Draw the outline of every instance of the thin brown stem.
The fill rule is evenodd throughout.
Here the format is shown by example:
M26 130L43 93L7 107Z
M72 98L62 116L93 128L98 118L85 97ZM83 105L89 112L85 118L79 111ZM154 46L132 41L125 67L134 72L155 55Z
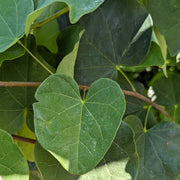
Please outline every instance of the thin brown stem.
M36 140L34 139L27 138L20 136L16 135L12 135L12 137L14 140L28 143L35 144Z
M37 87L42 83L40 82L14 82L0 81L0 87Z
M122 90L124 94L124 95L131 96L135 97L149 104L150 105L151 105L162 113L173 122L175 121L169 116L169 115L166 110L157 104L153 102L149 99L142 95L136 92L129 91L125 90ZM0 81L0 87L37 87L42 83L40 82L6 82ZM90 87L85 85L79 85L79 89L82 90L84 89L89 90Z
M157 104L153 102L149 99L142 95L136 92L129 91L125 90L122 90L124 94L124 95L131 96L135 97L147 103L152 106L158 110L162 113L173 122L175 121L169 116L169 114L167 112L167 111Z

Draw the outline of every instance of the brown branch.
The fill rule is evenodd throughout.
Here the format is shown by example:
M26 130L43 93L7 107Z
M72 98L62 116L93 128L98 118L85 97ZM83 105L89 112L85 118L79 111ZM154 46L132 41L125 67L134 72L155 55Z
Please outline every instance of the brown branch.
M14 82L0 81L0 87L37 87L42 83L40 82Z
M125 90L122 90L124 94L125 95L132 96L137 98L149 104L150 105L151 105L162 113L173 122L175 121L168 115L167 111L157 104L153 102L149 99L142 95L136 92L129 91ZM40 82L6 82L0 81L0 87L37 87L42 83ZM84 89L89 90L90 87L85 85L79 85L79 89L82 90Z
M18 141L25 142L33 144L35 144L36 140L24 137L16 135L12 135L12 137L13 139Z
M169 115L166 110L157 104L153 102L149 99L142 95L136 92L129 91L125 90L122 90L124 94L124 95L131 96L135 97L149 104L150 105L151 105L162 113L173 122L175 121L169 116Z

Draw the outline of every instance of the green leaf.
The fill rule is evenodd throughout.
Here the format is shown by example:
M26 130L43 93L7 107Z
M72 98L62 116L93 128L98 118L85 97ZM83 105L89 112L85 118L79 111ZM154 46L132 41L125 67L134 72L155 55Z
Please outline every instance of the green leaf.
M155 92L156 97L157 95L156 102L159 104L163 106L168 110L170 110L175 105L180 106L180 95L179 97L180 91L179 85L180 79L180 75L178 74L170 74L169 73L168 78L159 76L161 77L158 78L158 76L152 85L152 86ZM167 87L168 84L168 89Z
M59 43L62 44L62 49L61 47L60 55L62 56L65 54L67 54L62 60L59 65L56 72L59 73L65 74L73 78L74 76L74 67L76 59L79 46L79 44L81 37L84 32L84 29L79 26L72 26L70 27L69 27L62 32L62 36Z
M149 49L152 31L152 24L146 11L139 3L133 0L107 0L103 5L98 8L95 12L82 18L79 22L80 25L85 28L85 32L81 39L80 45L76 62L75 71L75 78L79 84L84 84L89 85L95 80L101 77L106 77L113 78L116 74L116 65L125 65L127 66L140 64L144 59Z
M33 105L35 116L35 130L37 138L41 145L55 157L56 157L65 169L74 174L82 174L94 168L103 157L112 142L121 121L121 119L125 109L125 103L124 96L118 84L109 79L101 79L93 83L85 99L81 99L77 83L73 79L68 76L59 74L55 74L46 79L37 90L35 97L39 102Z
M130 175L126 172L125 171L125 167L127 163L127 158L132 156L133 155L135 150L135 146L133 137L133 133L126 123L122 122L118 130L115 138L110 148L103 159L97 166L96 168L89 172L81 176L77 176L73 175L66 171L52 155L48 152L43 149L39 144L40 143L36 143L35 152L35 156L36 164L40 170L42 174L43 178L43 180L48 180L50 176L51 178L52 176L52 180L56 180L62 179L66 180L78 179L78 180L82 179L95 180L115 178L118 180L121 180L122 178L127 179L125 180L130 179Z
M0 179L5 180L29 180L28 167L27 162L20 150L19 150L17 146L13 141L11 135L10 135L6 132L2 130L0 130L0 145L1 143L0 150Z
M56 40L59 34L60 33L59 28L57 21L58 20L53 20L41 27L36 36L36 39L37 45L41 45L46 47L48 49L53 53L57 53L58 49L57 43Z
M45 1L34 0L35 11L28 16L26 24L25 33L26 34L28 34L30 29L31 24L35 21L38 16L40 16L39 19L37 19L38 23L40 21L47 20L52 17L54 13L60 11L63 13L67 12L69 8L69 12L70 11L69 15L71 23L75 23L84 15L93 11L105 1L103 0L98 0L94 1L88 0L76 0L78 1L70 0L43 0ZM66 7L64 4L64 3L68 5ZM39 15L42 13L42 16ZM54 5L52 4L57 3ZM56 4L59 3L59 5Z
M31 170L30 171L30 176L29 180L43 180L40 173L36 167L35 169Z
M131 176L126 172L126 166L128 159L133 157L132 156L134 155L135 149L134 139L132 130L130 129L126 123L122 122L118 130L115 138L110 148L103 159L98 165L96 168L86 174L82 175L79 179L96 180L103 180L108 179L123 180L121 179L130 180ZM127 169L130 171L134 170L130 166L130 168L132 169Z
M0 27L1 25L0 32L0 42L1 40L0 47L0 52L4 52L6 50L18 41L22 36L24 32L25 27L26 19L29 13L31 13L33 10L33 1L31 0L24 0L21 2L18 0L7 0L5 1L1 1L0 6Z
M95 10L99 5L103 3L104 0L98 0L94 1L88 0L76 0L78 1L70 0L50 0L38 1L36 0L35 3L36 10L37 9L43 8L53 3L54 2L63 2L67 4L70 10L70 19L71 23L73 23L77 22L80 18L81 17L85 14L89 13Z
M64 3L61 3L57 1L54 1L54 2L44 8L43 7L43 12L39 15L37 19L36 18L34 23L36 24L37 23L41 23L41 22L46 20L50 18L55 14L56 14L63 9L67 7L68 6ZM34 0L35 6L35 8L37 8L36 5L38 0Z
M24 121L24 114L27 109L27 114L26 118L28 126L29 128L30 126L32 131L33 129L33 116L32 105L35 101L34 96L36 89L37 88L29 87L0 87L0 101L1 99L0 108L0 128L5 130L12 134L18 131L21 127ZM27 54L25 54L25 55L13 61L5 61L0 68L0 81L25 81L40 82L44 80L45 78L49 76L49 73L40 66L32 57ZM34 42L33 40L32 44L28 42L31 46L35 46Z
M43 179L44 180L49 180L50 176L51 178L51 180L58 180L62 179L67 180L74 180L78 179L78 176L73 175L66 171L56 159L48 152L44 149L43 149L39 143L36 143L35 150L35 160L36 164L42 175Z
M24 55L25 54L25 50L18 44L16 44L14 45L5 51L1 53L0 54L0 65L1 65L3 61L8 60L12 60L20 57Z
M180 91L179 85L180 79L180 75L178 74L170 74L169 73L168 78L157 75L157 78L155 77L154 76L155 80L152 85L152 86L155 92L156 98L156 103L157 103L163 106L167 109L169 114L173 119L176 123L180 123L180 115L179 117L180 111L179 113L180 105L180 99L179 95ZM168 87L167 89L167 85L168 83ZM167 118L163 118L164 120Z
M180 127L170 122L163 122L156 125L152 128L146 131L144 130L141 122L139 118L135 116L128 116L124 121L131 127L135 135L136 145L137 152L139 157L139 169L138 174L134 178L138 180L153 180L151 179L158 180L172 180L176 178L180 172L179 161L180 163L180 155L179 157L180 151L179 147L180 145Z
M32 161L30 162L34 162L34 144L29 143L25 142L17 141L16 143L23 153L27 160ZM25 109L24 118L24 122L21 129L15 134L17 135L28 138L35 139L36 139L35 135L28 127L26 123L27 115L27 113Z
M174 56L179 52L180 48L180 5L180 1L178 0L171 1L167 0L158 0L160 1L154 0L146 0L147 4L146 4L148 9L152 16L154 22L160 32L165 38L171 55Z

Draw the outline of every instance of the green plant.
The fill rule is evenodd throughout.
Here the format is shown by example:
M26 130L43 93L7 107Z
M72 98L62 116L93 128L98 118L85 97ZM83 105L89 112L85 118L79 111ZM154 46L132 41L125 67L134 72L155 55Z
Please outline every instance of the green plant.
M180 78L179 72L180 68L179 60L180 54L180 1L158 0L95 0L47 0L43 1L37 0L0 0L0 133L0 180L66 180L77 179L104 180L108 179L167 180L178 179L180 172L180 126L180 90L179 86Z

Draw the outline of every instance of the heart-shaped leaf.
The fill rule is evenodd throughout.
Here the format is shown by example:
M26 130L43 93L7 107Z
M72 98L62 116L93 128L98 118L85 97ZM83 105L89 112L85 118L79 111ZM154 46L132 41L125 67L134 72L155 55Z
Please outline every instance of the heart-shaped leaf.
M132 177L138 180L153 180L151 179L158 180L171 180L176 178L180 172L180 168L179 164L180 160L180 155L179 157L180 151L179 147L180 145L180 127L177 125L170 122L163 122L156 125L152 128L146 131L143 128L141 121L138 117L134 116L128 116L124 121L131 127L135 135L137 153L139 157L139 162L137 175L136 173Z
M75 78L79 84L91 84L95 80L102 77L106 77L113 78L116 74L116 66L123 65L129 66L136 65L140 64L144 59L149 49L150 45L152 30L152 23L144 7L137 2L133 0L106 0L95 12L82 18L78 23L86 30L82 37L80 43L75 69Z
M27 162L22 153L18 148L16 144L13 141L11 135L10 135L6 132L0 129L0 179L3 180L29 180L28 167Z
M0 27L1 25L0 32L0 52L2 52L4 51L17 42L24 32L26 20L27 17L33 10L34 5L32 0L25 0L21 1L17 0L6 0L0 2Z
M65 75L60 74L56 74L47 78L38 89L35 96L39 102L33 105L35 116L35 129L36 135L41 145L58 159L65 169L74 174L82 174L94 168L103 157L110 146L113 140L120 123L125 110L125 101L124 96L118 84L109 79L100 79L93 83L87 94L86 98L82 100L80 94L77 83L71 78Z

